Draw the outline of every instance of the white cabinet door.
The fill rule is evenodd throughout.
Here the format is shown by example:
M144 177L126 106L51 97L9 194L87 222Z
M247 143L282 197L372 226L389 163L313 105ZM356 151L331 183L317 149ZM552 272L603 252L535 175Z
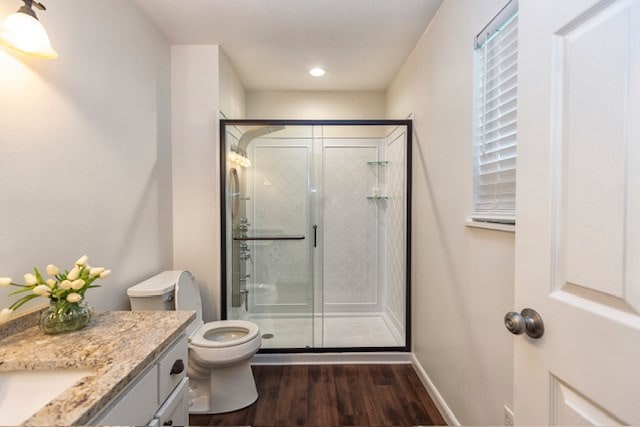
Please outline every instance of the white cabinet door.
M188 394L189 388L189 378L184 378L182 380L155 415L154 419L158 420L158 425L163 426L187 426L189 423L189 416L188 412L189 404Z
M538 341L525 336L515 337L515 382L514 411L516 424L556 425L587 424L640 424L640 0L520 0L519 43L518 183L516 251L516 309L531 307L540 313L545 323L546 332Z
M155 411L158 406L158 369L155 364L134 381L136 382L120 396L116 400L111 406L100 415L98 419L91 424L98 425L146 425L153 419Z

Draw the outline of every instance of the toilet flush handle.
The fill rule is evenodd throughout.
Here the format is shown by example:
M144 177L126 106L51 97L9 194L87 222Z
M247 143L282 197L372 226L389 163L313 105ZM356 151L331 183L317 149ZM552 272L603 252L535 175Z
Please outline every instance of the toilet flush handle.
M182 359L177 359L174 363L171 369L170 374L170 375L174 375L181 374L184 370L185 368L184 363Z

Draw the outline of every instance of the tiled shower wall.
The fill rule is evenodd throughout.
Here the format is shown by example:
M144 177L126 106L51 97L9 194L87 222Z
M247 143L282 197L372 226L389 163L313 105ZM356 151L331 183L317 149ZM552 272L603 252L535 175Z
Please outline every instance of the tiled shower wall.
M389 161L386 172L386 192L389 196L387 203L385 215L385 245L386 251L385 276L387 294L386 303L386 310L389 318L394 324L398 332L403 336L405 331L406 311L406 288L405 284L406 276L405 254L406 248L406 200L405 196L406 178L406 129L402 127L391 133L386 139L386 156Z
M254 147L251 154L253 167L249 176L252 213L249 217L256 234L267 232L278 235L305 235L305 240L281 241L276 240L252 243L253 264L252 282L256 284L253 294L253 303L259 311L261 305L267 312L272 310L272 305L288 306L300 312L309 312L312 289L310 281L310 259L308 233L309 223L309 197L308 193L309 159L310 148L306 142L290 141L286 144L271 145L267 142Z
M378 227L379 201L366 198L377 185L377 166L372 166L366 163L378 160L379 141L364 141L357 145L349 141L332 141L330 146L325 146L323 156L323 207L324 309L331 312L380 311L381 284L378 279L378 265L380 254L378 247Z

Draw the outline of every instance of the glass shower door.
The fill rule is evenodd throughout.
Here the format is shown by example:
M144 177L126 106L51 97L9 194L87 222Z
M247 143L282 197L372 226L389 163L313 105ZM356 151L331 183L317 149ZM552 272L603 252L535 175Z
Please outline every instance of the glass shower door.
M228 303L235 318L249 320L258 324L263 336L263 348L309 348L314 346L313 333L313 292L311 256L312 236L309 215L311 204L309 188L312 162L310 127L296 127L292 129L273 126L235 126L229 130L226 140L231 160L226 163L229 171L236 169L238 177L238 192L230 187L228 205L239 204L236 216L229 219L232 239L228 243L232 274L227 277L229 293Z
M410 121L375 121L361 124L343 123L229 120L225 124L225 247L226 267L223 271L226 295L223 318L249 320L259 325L263 340L262 349L273 351L310 348L330 351L392 349L405 351L409 346L409 272L410 152Z

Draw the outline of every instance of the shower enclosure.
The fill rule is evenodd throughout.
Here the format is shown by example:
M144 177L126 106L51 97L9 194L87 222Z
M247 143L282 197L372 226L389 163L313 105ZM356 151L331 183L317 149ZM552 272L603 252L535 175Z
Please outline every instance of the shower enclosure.
M221 120L221 200L224 211L222 217L222 318L249 320L259 325L263 339L262 351L361 351L384 350L408 351L410 347L410 307L409 262L410 258L411 120L343 121Z

